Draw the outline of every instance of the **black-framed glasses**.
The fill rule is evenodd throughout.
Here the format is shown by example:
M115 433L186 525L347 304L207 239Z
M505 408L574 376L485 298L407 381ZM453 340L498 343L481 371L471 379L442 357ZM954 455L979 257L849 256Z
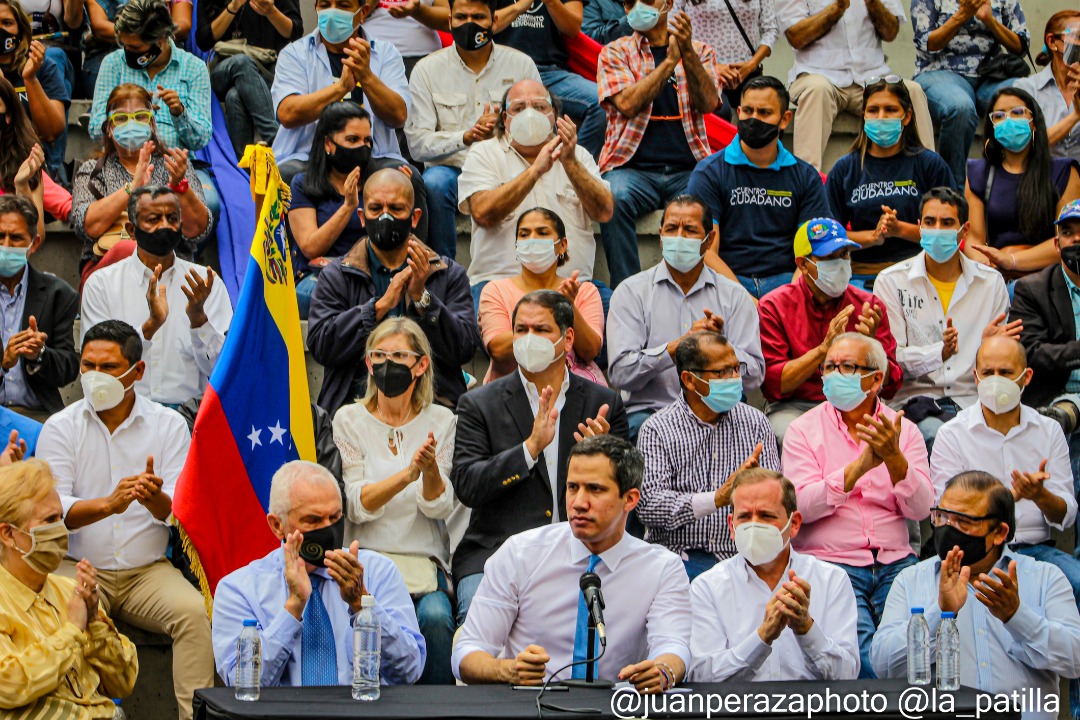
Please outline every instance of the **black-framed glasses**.
M729 379L742 377L746 374L748 367L748 363L739 361L737 364L718 368L687 368L687 371L698 376L707 374L714 375L720 379ZM699 378L704 380L708 378Z
M903 79L901 76L894 74L889 74L884 76L873 76L866 79L864 87L869 87L883 82L890 85L903 84Z
M833 363L828 361L819 365L819 371L821 375L830 374L834 372L838 372L842 375L849 376L859 374L862 372L877 372L877 368L862 365L850 362Z
M990 120L993 125L997 125L1003 122L1008 118L1012 118L1018 120L1030 120L1033 116L1030 109L1022 105L1018 105L1006 111L994 111L989 114Z
M980 523L991 520L1000 522L1000 518L991 515L975 516L960 512L935 507L930 510L930 519L932 526L937 527L947 524L966 534L971 534L979 530Z

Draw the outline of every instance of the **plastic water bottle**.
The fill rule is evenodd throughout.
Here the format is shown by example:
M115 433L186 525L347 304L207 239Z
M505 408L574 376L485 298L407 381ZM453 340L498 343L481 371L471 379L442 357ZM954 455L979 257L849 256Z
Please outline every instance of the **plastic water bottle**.
M943 612L936 637L937 653L937 689L943 691L957 691L960 686L960 645L959 634L955 620L955 612Z
M928 625L923 614L924 609L920 607L913 607L907 630L907 678L910 685L922 686L931 684L931 668L930 635Z
M127 717L121 705L121 699L113 699L112 701L115 707L114 712L113 720L127 720Z
M381 627L378 619L374 612L374 596L364 595L362 599L362 606L354 621L354 660L352 694L354 700L370 701L377 700L380 696Z
M257 701L260 696L261 668L261 641L255 619L244 619L243 628L237 642L237 658L235 696L237 700L246 701Z

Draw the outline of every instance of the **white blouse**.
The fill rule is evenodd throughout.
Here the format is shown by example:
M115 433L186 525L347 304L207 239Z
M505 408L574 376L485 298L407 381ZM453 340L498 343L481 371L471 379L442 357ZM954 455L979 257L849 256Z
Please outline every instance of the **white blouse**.
M450 480L457 417L447 408L432 404L403 426L394 429L372 415L361 400L341 408L333 419L333 436L341 455L347 500L345 542L359 540L361 547L379 552L430 557L444 570L449 571L450 547L445 521L456 504ZM361 491L364 486L381 481L407 468L416 452L427 439L429 431L433 433L437 443L436 459L445 484L444 492L434 500L425 500L422 493L422 479L412 482L377 511L366 510L361 502ZM391 451L391 436L398 453Z

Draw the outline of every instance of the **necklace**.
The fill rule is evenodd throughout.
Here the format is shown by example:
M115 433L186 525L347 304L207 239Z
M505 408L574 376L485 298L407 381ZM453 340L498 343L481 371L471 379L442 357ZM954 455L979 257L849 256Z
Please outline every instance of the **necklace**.
M415 409L411 407L409 412L401 422L396 426L391 424L385 416L380 408L376 405L376 411L378 419L390 426L387 437L388 447L394 455L397 455L398 451L403 435L399 429L403 425L407 424L414 414Z

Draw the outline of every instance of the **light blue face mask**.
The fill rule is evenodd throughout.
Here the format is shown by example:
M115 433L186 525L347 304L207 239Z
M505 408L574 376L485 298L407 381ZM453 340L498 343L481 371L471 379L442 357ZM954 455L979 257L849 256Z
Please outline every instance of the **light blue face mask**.
M883 118L879 119L865 119L864 124L864 129L868 138L876 145L882 148L891 148L899 142L903 129L902 119L897 118Z
M938 229L922 228L921 233L920 246L924 249L929 257L938 263L945 263L955 254L959 247L958 238L958 229Z
M340 44L349 39L354 33L353 19L356 13L351 13L347 11L334 8L319 10L317 14L319 31L324 40L332 44Z
M661 14L661 10L644 4L639 1L634 6L627 15L627 19L628 23L632 29L640 33L647 32L655 27Z
M730 411L742 399L743 387L741 378L729 378L725 379L708 379L709 391L707 395L698 394L706 406L714 412L723 413ZM699 381L704 379L694 375Z
M838 370L823 376L823 392L827 400L835 407L842 412L847 412L859 406L866 398L868 393L862 389L861 383L862 379L873 374L861 375L842 375Z
M662 256L671 268L681 273L686 273L698 265L702 260L701 248L703 239L681 237L677 236L662 236Z
M117 145L129 152L139 150L151 138L152 130L150 124L138 122L130 119L129 121L119 126L112 129L112 136Z
M29 247L10 247L0 246L0 276L7 278L12 278L26 267Z
M1033 132L1030 121L1009 117L994 126L994 137L1007 150L1013 152L1020 152L1030 144Z

